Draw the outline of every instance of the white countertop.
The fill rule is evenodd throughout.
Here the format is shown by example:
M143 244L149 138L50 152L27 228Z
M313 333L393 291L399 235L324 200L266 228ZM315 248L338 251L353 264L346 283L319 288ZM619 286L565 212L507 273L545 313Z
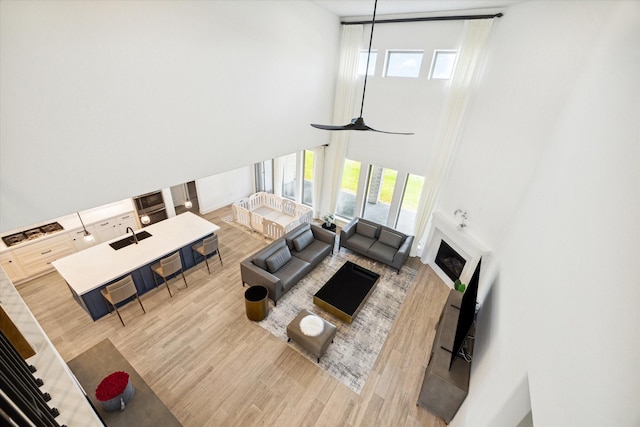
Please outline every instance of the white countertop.
M210 234L219 231L220 227L190 212L185 213L145 227L144 231L149 232L152 236L123 248L115 251L108 243L127 237L121 236L111 241L100 244L52 262L52 264L76 293L81 296L107 283L177 250Z

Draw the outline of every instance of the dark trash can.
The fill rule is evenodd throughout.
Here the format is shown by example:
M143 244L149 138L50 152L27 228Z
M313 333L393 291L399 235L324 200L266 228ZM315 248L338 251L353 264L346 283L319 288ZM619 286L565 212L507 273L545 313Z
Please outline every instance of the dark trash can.
M257 321L263 320L268 314L269 309L268 300L268 288L258 285L249 287L245 292L245 303L247 316L250 320Z

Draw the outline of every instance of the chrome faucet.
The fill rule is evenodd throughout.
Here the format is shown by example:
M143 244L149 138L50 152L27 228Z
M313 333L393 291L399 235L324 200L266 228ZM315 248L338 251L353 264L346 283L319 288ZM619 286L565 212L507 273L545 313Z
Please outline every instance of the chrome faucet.
M128 227L126 228L126 232L127 234L130 230L132 234L134 239L135 244L138 244L138 240L136 235L132 227Z

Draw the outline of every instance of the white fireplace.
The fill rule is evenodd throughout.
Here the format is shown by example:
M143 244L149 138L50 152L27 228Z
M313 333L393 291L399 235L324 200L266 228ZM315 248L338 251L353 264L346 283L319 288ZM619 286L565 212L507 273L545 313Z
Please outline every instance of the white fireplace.
M435 212L433 216L430 232L426 247L428 248L426 259L428 264L449 287L453 288L454 282L436 263L435 260L442 241L446 242L449 246L457 252L466 262L460 275L461 282L468 284L478 263L482 257L486 258L491 252L471 234L468 228L460 228L450 219L446 217L443 213Z

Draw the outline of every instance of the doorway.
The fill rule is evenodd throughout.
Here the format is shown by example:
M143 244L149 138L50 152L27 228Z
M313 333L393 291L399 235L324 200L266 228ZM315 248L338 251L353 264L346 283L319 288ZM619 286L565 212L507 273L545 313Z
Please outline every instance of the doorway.
M170 188L174 206L177 215L187 211L191 211L195 213L199 213L199 206L196 185L194 180L189 182L177 185ZM191 202L191 207L188 207L188 202Z

